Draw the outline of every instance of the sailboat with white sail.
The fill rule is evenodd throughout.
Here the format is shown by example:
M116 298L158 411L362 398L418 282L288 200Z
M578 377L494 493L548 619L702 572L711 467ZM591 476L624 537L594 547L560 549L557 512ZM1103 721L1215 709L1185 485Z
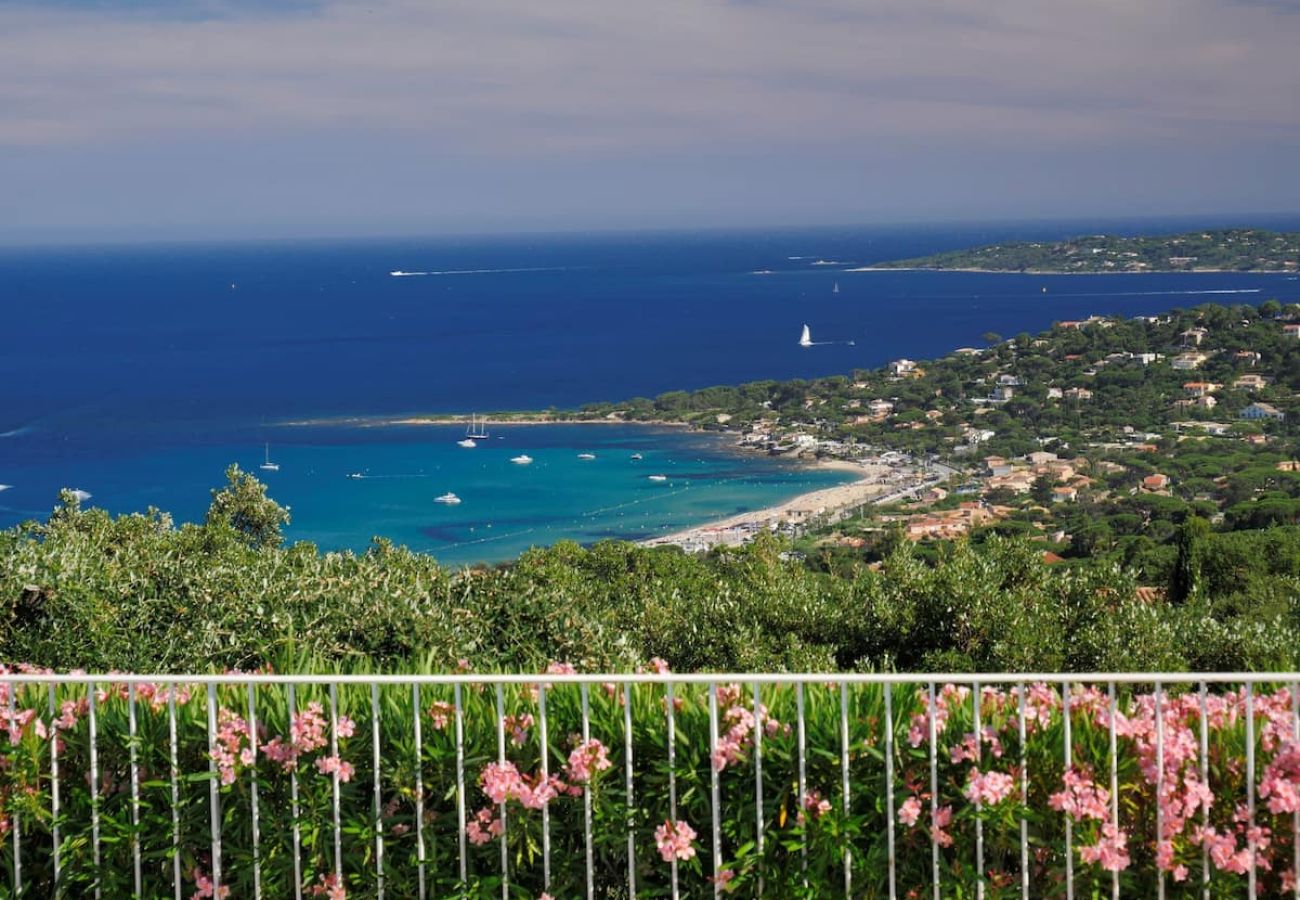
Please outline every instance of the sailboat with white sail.
M258 467L262 470L272 472L279 471L280 467L278 463L272 462L269 455L269 441L265 446L265 462Z
M807 348L813 346L809 326L804 323L802 330L801 336L799 340L799 346Z

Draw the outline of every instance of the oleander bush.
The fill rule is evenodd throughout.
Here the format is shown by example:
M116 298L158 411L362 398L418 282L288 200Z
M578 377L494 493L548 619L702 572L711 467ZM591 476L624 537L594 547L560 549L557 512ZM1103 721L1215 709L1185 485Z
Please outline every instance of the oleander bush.
M0 853L9 897L19 854L24 897L54 897L54 828L58 829L59 880L65 896L89 896L97 880L106 898L132 895L137 846L143 896L171 896L177 870L185 897L213 896L212 789L219 800L221 889L234 896L289 897L297 881L307 896L360 897L386 896L418 897L421 874L430 897L500 897L503 847L510 897L582 897L587 877L585 804L591 808L591 873L596 897L627 897L629 828L638 896L668 896L675 868L682 897L707 896L716 877L735 896L810 897L843 895L846 860L855 896L888 897L889 822L893 816L898 897L931 896L934 842L943 896L972 897L982 877L987 898L1018 897L1025 876L1035 897L1064 897L1071 869L1076 897L1109 896L1113 877L1124 897L1153 896L1162 877L1171 897L1201 896L1203 872L1213 897L1242 896L1253 860L1262 897L1293 891L1300 766L1295 698L1288 687L1257 685L1252 692L1255 810L1247 809L1247 698L1243 691L1163 693L1159 718L1150 688L1116 697L1115 795L1111 791L1111 703L1104 686L1076 685L1069 694L1069 756L1060 692L1046 685L982 687L975 729L975 695L966 686L937 685L932 719L925 685L894 686L887 720L884 687L817 682L763 686L757 705L750 684L717 684L717 736L714 740L706 687L674 685L675 758L669 766L664 686L590 686L584 739L582 689L552 680L573 668L553 663L537 684L504 687L500 722L494 686L464 685L459 723L452 686L389 686L339 685L334 703L325 684L297 687L291 716L287 689L276 685L247 686L221 686L213 692L211 746L207 689L199 686L96 684L93 752L90 697L83 687L0 686L0 707L9 740L0 740ZM466 879L461 880L456 734L463 734ZM718 779L721 868L714 870L712 778ZM175 706L177 770L173 780L169 710ZM800 782L799 702L804 707L804 782ZM634 779L630 796L624 782L629 741ZM60 812L51 814L56 758ZM761 743L762 813L755 792ZM670 774L675 776L676 816L670 810ZM252 840L254 791L259 841ZM1028 835L1022 868L1021 821Z
M1300 652L1300 562L1286 563L1300 528L1208 536L1188 561L1178 601L1142 602L1133 573L1110 562L1048 567L1033 541L997 537L952 546L935 562L923 561L905 541L877 571L862 560L825 572L790 556L780 541L767 535L749 546L704 557L612 541L585 549L569 542L527 552L512 563L492 568L449 569L429 557L378 539L365 554L321 552L309 544L282 545L278 532L285 515L252 477L232 468L204 523L175 525L163 512L114 516L65 496L49 519L0 532L0 658L63 669L181 672L253 668L298 657L398 671L419 664L447 672L461 656L502 671L536 671L550 659L573 659L589 670L627 670L659 655L680 671L814 671L886 669L936 671L1293 670Z

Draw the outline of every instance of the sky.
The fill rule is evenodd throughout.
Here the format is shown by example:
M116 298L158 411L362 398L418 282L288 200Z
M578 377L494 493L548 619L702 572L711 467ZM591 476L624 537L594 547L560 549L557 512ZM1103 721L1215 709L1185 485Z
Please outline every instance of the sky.
M0 242L463 233L1300 212L1300 52L1300 0L657 0L39 0L0 0Z

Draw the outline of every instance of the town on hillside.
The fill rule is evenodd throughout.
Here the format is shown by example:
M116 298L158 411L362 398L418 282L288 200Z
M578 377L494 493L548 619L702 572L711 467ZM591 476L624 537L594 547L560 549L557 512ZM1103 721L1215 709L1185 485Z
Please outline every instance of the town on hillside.
M1259 305L1206 305L1131 319L1099 315L1058 323L1047 332L994 340L985 348L959 348L944 358L921 362L901 358L880 369L807 381L765 382L661 395L658 399L588 406L582 414L685 422L732 436L745 449L812 460L850 461L862 466L861 491L832 503L802 502L694 530L681 540L659 539L694 551L743 542L763 529L789 533L804 554L881 556L900 539L916 542L923 553L946 541L997 534L1020 535L1041 541L1047 562L1103 556L1152 573L1167 566L1175 529L1190 515L1202 516L1222 531L1300 523L1300 472L1292 423L1300 408L1300 306L1269 301Z

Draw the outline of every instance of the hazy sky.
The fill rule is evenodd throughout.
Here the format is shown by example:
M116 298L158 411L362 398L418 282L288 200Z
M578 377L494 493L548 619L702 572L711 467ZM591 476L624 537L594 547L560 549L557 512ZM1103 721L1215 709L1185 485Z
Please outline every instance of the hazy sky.
M823 223L1300 210L1300 0L376 0L345 2L246 0L0 0L0 240L478 231Z

